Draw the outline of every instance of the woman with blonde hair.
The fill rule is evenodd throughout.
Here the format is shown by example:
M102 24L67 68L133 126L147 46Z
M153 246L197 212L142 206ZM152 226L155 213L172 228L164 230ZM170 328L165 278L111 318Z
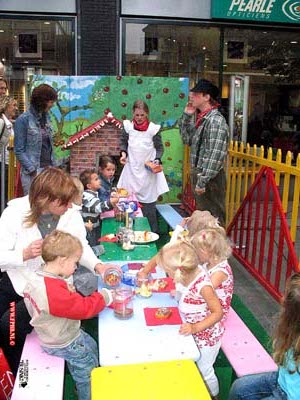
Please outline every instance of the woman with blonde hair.
M6 95L1 95L0 98L0 151L1 173L1 211L3 211L8 198L7 192L8 186L8 173L9 153L8 149L9 141L10 137L14 136L13 126L12 123L16 115L18 109L17 102L14 98Z
M0 344L14 374L16 374L26 334L32 330L29 324L30 318L25 307L23 297L23 290L35 271L40 268L43 263L41 252L43 239L55 229L70 233L81 241L83 248L80 264L97 273L103 274L110 265L101 263L99 259L95 256L86 239L86 232L82 218L77 208L73 207L72 202L78 191L71 177L60 169L53 167L48 167L35 177L30 188L29 196L11 200L1 216L0 221L0 266L3 276L0 282Z
M228 399L231 400L254 400L258 399L275 400L298 400L300 393L300 273L296 273L291 277L287 283L284 297L282 303L282 307L278 323L274 334L273 347L274 352L273 357L279 368L278 371L245 376L236 380L231 388Z

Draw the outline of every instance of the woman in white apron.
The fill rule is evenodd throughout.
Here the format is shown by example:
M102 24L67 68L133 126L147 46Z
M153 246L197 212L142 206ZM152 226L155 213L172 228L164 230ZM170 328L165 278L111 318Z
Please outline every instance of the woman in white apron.
M145 162L154 160L156 164L161 164L161 158L164 150L160 133L160 126L148 121L149 109L146 103L141 100L137 100L133 106L133 121L125 120L123 123L123 128L121 132L121 142L120 163L124 166L117 186L120 188L125 188L127 191L135 196L142 206L143 215L147 217L149 221L152 232L158 232L158 227L156 211L156 202L158 197L169 190L166 179L163 172L154 173L145 168Z

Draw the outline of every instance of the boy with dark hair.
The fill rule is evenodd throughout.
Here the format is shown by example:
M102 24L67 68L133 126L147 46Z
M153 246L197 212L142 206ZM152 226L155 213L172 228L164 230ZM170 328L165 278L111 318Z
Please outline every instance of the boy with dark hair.
M82 216L85 223L91 222L93 225L92 229L87 231L87 239L91 247L97 252L97 247L95 250L94 247L98 245L98 240L100 237L101 230L100 227L100 214L105 211L111 210L116 205L118 201L118 197L111 197L109 201L100 201L98 195L98 191L101 186L101 182L98 175L94 170L87 170L82 171L79 178L82 183L84 187L82 202Z

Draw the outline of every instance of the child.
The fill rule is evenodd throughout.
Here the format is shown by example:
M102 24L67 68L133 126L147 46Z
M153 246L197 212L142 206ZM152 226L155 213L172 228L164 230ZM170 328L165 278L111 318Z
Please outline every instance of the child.
M221 339L224 329L220 322L223 315L222 309L218 298L213 288L209 277L205 269L199 266L199 259L193 246L186 238L166 245L160 250L157 256L157 260L159 264L171 277L175 278L176 286L181 293L179 301L179 310L184 316L186 322L181 325L179 333L185 335L193 334L196 343L201 352L201 357L197 364L203 378L207 385L212 396L217 396L219 391L218 381L214 371L213 366L221 345Z
M82 200L84 189L84 187L82 183L78 177L72 176L72 179L78 191L76 196L74 197L73 202L78 208L79 209L81 213L82 207ZM84 224L87 231L92 231L93 229L93 224L89 219L87 223L86 221Z
M223 312L223 317L222 322L224 322L227 316L230 306L233 293L233 276L231 268L227 260L231 253L231 247L229 241L226 237L226 232L221 226L213 228L206 228L194 234L191 238L191 242L195 248L200 261L203 266L206 267L212 283L215 289L222 306Z
M197 232L204 228L209 227L215 227L219 226L218 221L215 217L213 217L209 211L205 211L195 210L190 217L184 218L182 219L181 223L176 226L171 238L170 243L174 242L181 237L184 230L186 226L187 230L187 233L190 238L192 236ZM137 274L138 278L142 279L148 276L155 268L157 264L156 255L155 255L145 264L143 266Z
M100 221L99 217L102 212L106 211L111 210L118 201L118 197L112 197L107 201L100 201L98 194L98 190L100 189L101 185L98 174L93 170L87 170L82 171L80 175L80 180L84 187L82 202L82 216L85 223L88 223L90 220L93 224L93 229L87 232L87 239L91 247L97 251L98 240L101 236Z
M24 290L24 298L27 309L31 317L30 323L34 328L46 353L60 357L66 360L70 372L76 384L79 400L90 400L91 396L90 383L91 370L99 365L98 358L97 344L89 335L80 329L80 319L88 319L96 315L107 306L112 303L112 296L111 291L104 289L85 298L76 292L73 287L64 280L72 275L82 254L82 246L80 241L72 235L58 230L55 230L44 239L42 246L42 254L45 264L42 270L38 270L27 284Z
M99 159L99 178L101 182L101 186L99 190L98 189L98 194L100 201L109 201L111 196L112 190L112 186L116 169L116 163L114 159L112 157L108 156L101 156Z
M246 376L238 379L234 382L229 394L228 400L256 400L254 399L298 400L300 392L300 273L296 273L287 282L285 294L282 304L282 308L277 327L274 336L273 344L274 354L273 356L280 369L276 372L269 372Z
M133 121L125 120L121 134L121 142L120 163L124 166L117 187L128 189L128 192L134 193L137 199L142 206L143 215L148 218L152 232L158 232L158 225L156 211L156 202L158 197L169 190L163 171L156 174L150 171L145 168L145 162L154 160L156 163L161 164L161 158L163 154L163 146L161 136L159 132L160 126L148 121L149 109L146 103L141 100L137 100L133 106Z

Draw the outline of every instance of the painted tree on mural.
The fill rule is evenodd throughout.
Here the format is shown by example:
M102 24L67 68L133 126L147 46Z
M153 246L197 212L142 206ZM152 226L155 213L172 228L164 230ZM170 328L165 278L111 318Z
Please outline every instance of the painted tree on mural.
M90 100L92 104L92 119L95 120L109 111L111 111L116 118L121 119L130 119L132 115L132 107L134 102L138 99L142 99L148 104L150 111L150 119L155 122L164 125L173 125L181 114L186 102L186 96L182 87L181 79L160 78L160 84L158 85L155 79L148 77L125 77L117 76L115 77L100 77L95 83L90 96Z
M188 90L188 80L177 78L129 77L112 76L71 76L37 76L32 83L32 87L46 82L58 91L58 103L51 110L51 116L55 134L55 155L58 160L66 160L69 155L69 151L62 151L61 147L69 137L81 131L100 119L110 111L119 119L130 119L132 115L132 105L138 99L142 99L148 104L150 111L150 119L162 126L162 137L165 149L163 160L164 169L170 189L160 200L169 202L180 201L182 189L182 171L183 147L178 128L176 123L186 105Z

